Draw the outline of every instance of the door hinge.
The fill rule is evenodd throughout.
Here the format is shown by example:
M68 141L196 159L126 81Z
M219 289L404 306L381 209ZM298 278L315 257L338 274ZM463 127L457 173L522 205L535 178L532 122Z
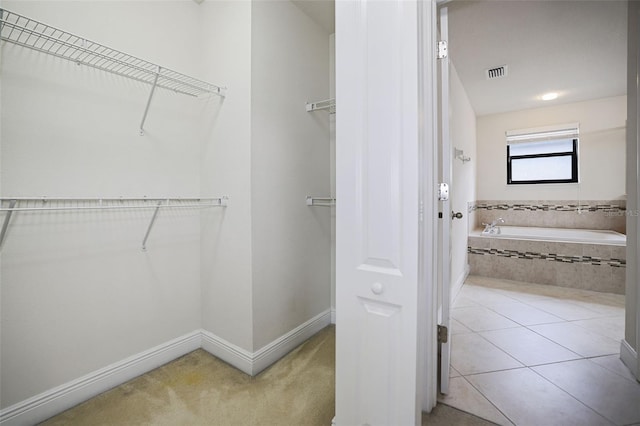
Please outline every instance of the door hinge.
M437 339L438 343L447 343L448 339L448 328L442 325L438 325L437 328Z
M437 191L438 201L448 201L449 199L449 187L447 183L439 183L438 186Z
M443 40L439 41L438 40L437 49L437 59L442 59L447 58L448 54L448 46L447 41Z

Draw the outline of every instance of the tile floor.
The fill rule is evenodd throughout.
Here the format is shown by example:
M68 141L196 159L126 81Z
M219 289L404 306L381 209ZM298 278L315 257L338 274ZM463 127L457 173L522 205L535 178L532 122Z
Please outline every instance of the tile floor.
M439 398L441 402L502 425L640 425L640 385L619 359L620 342L624 335L624 296L474 276L470 276L454 301L451 313L452 339L451 354L450 393Z

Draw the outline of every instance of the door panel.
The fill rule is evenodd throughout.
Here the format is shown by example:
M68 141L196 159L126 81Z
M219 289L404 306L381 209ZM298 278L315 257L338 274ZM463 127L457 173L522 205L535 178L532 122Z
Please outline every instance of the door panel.
M418 355L419 187L418 26L418 2L405 0L371 1L337 0L336 5L336 101L339 106L336 134L337 228L336 291L336 425L417 425L420 419Z

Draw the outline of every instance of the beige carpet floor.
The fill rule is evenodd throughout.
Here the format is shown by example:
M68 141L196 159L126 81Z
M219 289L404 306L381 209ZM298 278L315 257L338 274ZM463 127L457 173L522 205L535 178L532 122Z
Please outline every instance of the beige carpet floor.
M44 425L217 425L242 426L247 425L276 426L330 426L334 416L335 350L335 327L330 325L259 375L252 378L202 350L197 350L163 366L93 398L44 422ZM450 407L439 405L428 415L423 415L423 425L458 425L483 426L491 423Z

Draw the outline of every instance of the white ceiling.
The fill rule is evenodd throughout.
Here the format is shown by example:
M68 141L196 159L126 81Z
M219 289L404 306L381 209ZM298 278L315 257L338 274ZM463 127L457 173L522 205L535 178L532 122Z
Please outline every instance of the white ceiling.
M449 54L478 116L501 112L622 95L626 93L626 45L627 1L609 0L478 0L472 1L456 0L448 2L449 16ZM335 6L333 0L291 0L330 33L335 32ZM508 76L499 79L486 80L485 69L507 64ZM559 92L559 98L552 101L542 101L539 96L550 91Z
M315 21L330 34L335 33L335 4L334 0L290 0Z
M456 1L449 4L449 54L478 116L495 113L626 94L626 24L626 2L618 1ZM488 80L485 76L485 69L507 64L509 74L503 78ZM558 92L561 96L555 101L541 101L538 96L551 91Z

